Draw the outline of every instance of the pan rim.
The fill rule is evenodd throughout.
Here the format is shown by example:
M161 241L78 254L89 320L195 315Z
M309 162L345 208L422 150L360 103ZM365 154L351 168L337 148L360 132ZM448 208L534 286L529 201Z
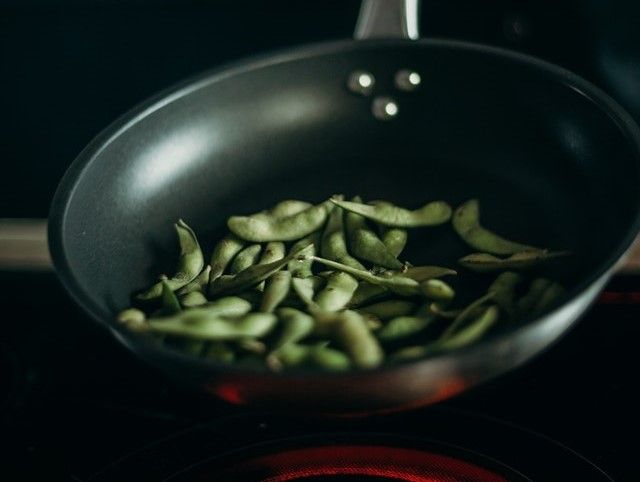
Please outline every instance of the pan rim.
M451 49L498 57L529 67L573 89L609 117L628 141L630 150L635 151L636 161L640 167L640 129L630 115L604 91L585 79L563 67L530 55L508 49L479 43L439 38L413 40L342 40L308 44L260 54L221 65L186 79L163 90L141 102L115 120L90 141L69 166L58 185L52 200L49 213L48 234L49 249L57 276L71 297L90 317L109 330L129 349L137 355L142 341L135 343L107 318L73 276L69 260L64 248L64 229L67 212L82 177L97 156L124 132L156 111L196 91L225 78L266 67L309 58L364 49L389 47ZM453 356L464 358L477 350L481 351L489 345L495 345L512 336L540 325L562 307L568 305L597 285L602 284L612 276L614 266L628 251L640 230L640 207L639 203L633 221L615 247L598 267L568 291L563 300L555 303L542 315L524 317L520 326L494 333L474 344L393 366L384 366L365 372L371 374L392 371L414 364L431 363L435 360L443 361ZM308 370L298 370L276 374L246 367L241 368L193 358L170 350L153 348L168 358L175 357L211 370L222 369L230 374L251 373L283 377L294 377L311 373L316 377L349 377L358 372L332 373ZM536 356L547 348L537 351Z

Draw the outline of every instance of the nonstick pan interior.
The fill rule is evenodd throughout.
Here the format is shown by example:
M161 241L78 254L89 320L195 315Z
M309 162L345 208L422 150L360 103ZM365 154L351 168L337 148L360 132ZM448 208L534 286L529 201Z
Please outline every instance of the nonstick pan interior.
M429 200L443 199L455 204L472 197L480 198L485 224L512 238L555 249L568 249L575 253L560 276L573 286L604 272L622 252L635 233L639 203L637 146L632 138L633 124L571 75L517 55L466 44L442 41L330 43L245 63L201 78L142 108L118 122L84 151L67 175L56 196L51 215L51 246L57 269L76 299L95 317L108 323L116 312L129 304L131 293L149 285L160 273L170 273L176 260L176 242L170 224L182 217L199 235L207 257L215 241L224 233L228 215L258 211L286 197L319 202L334 193L386 199L414 208ZM414 263L454 263L459 256L470 252L446 226L418 231L405 254ZM370 98L353 94L344 87L347 76L357 68L369 71L377 78L374 93ZM371 115L371 99L378 95L392 96L400 107L396 119L379 121ZM404 67L419 71L423 82L416 92L400 92L393 86L393 74Z

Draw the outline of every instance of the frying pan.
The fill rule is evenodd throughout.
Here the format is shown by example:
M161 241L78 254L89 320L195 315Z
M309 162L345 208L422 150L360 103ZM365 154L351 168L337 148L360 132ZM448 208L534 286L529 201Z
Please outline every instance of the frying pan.
M202 75L158 95L117 120L86 147L66 173L56 193L49 217L49 247L59 278L78 304L136 354L174 379L235 403L342 412L386 410L434 403L516 367L548 347L572 325L595 298L629 248L640 226L640 133L630 117L602 91L565 69L522 54L484 45L440 39L417 40L417 0L365 0L353 40L306 46L247 60ZM129 304L131 293L148 286L159 273L172 271L177 246L170 225L183 217L199 234L202 246L210 246L223 235L227 216L254 212L288 197L320 202L336 192L372 199L384 198L406 206L418 206L430 199L445 199L454 205L474 196L481 200L484 223L515 239L574 252L557 276L568 284L566 296L541 315L508 325L474 345L398 366L341 374L302 372L275 374L253 369L219 365L156 346L114 324L114 314ZM406 253L411 261L450 264L469 250L445 227L421 231ZM407 70L419 74L410 85L397 83L398 72ZM370 74L370 85L349 86L362 70Z

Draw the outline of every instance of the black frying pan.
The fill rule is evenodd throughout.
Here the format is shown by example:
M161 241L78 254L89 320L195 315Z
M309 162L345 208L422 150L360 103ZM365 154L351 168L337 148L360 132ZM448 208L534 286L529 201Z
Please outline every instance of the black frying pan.
M200 76L156 97L116 121L83 151L62 180L52 206L49 224L50 247L57 272L76 302L134 352L176 379L193 384L232 402L343 411L388 409L435 402L511 369L540 352L567 330L591 303L629 247L639 227L640 133L630 117L604 93L566 70L528 56L488 46L445 40L409 40L416 37L416 1L369 0L363 5L355 40L308 46L249 60ZM571 249L574 255L559 276L570 286L566 297L542 315L502 330L472 346L397 367L344 374L295 373L275 374L218 365L157 347L113 324L114 314L129 303L131 293L149 285L158 273L171 271L177 247L170 224L181 216L200 234L202 246L211 246L223 233L228 215L256 211L287 197L319 202L336 192L388 199L410 207L440 197L455 204L474 196L480 198L486 224L514 238L558 249ZM447 228L433 228L409 247L408 260L451 264L468 250ZM377 81L370 96L354 94L346 86L351 72L368 70ZM419 72L422 82L414 92L399 90L393 78L402 68ZM371 111L378 96L391 98L397 107L396 114L383 121Z

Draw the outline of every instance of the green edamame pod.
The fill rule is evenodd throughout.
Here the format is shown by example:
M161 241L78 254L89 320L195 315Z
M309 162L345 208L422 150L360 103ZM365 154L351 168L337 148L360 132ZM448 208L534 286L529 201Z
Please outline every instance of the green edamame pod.
M166 281L170 289L174 291L186 285L195 279L202 270L204 266L204 258L195 234L191 228L181 219L174 226L178 237L180 248L180 256L177 270L173 277ZM140 300L150 300L160 297L162 292L162 281L160 281L145 292L136 297Z
M284 367L296 367L302 365L309 357L311 351L311 347L304 345L300 345L296 343L288 343L277 350L269 354L266 358L267 366L274 371L279 371Z
M313 331L315 323L313 317L299 310L288 307L282 307L277 310L277 315L281 322L281 330L279 336L272 346L274 351L289 343L295 343L305 338Z
M447 338L451 336L462 328L468 321L470 319L476 316L484 307L484 305L492 300L492 294L489 293L477 299L468 305L455 317L453 321L442 334L442 337Z
M435 302L428 303L420 309L420 313L430 313L435 315L441 318L454 319L462 313L462 309L445 310L441 303Z
M232 363L235 359L235 354L233 350L224 342L220 341L214 341L206 343L203 356L207 359L217 362L224 363Z
M413 266L405 268L399 272L388 272L383 273L383 276L394 276L399 275L413 279L420 282L449 275L456 275L457 271L445 267L424 265L426 266Z
M291 273L287 271L278 271L267 280L260 308L261 312L269 313L273 312L278 305L285 299L289 292L291 284Z
M412 361L417 359L422 358L428 354L433 351L426 346L422 345L415 345L402 348L394 352L389 355L389 359L391 362Z
M149 329L154 332L202 340L237 340L245 338L261 338L270 332L278 322L275 315L268 313L251 313L233 318L226 318L218 316L186 317L190 310L172 317L148 320Z
M542 251L538 248L508 240L484 228L480 223L479 203L477 199L471 199L457 208L452 217L452 222L454 229L463 240L470 246L480 251L492 254L503 255L509 255L524 251Z
M356 269L349 266L319 257L315 256L311 256L312 259L329 267L349 274L363 281L381 286L393 292L402 296L412 296L420 293L420 284L413 279L402 276L377 276L368 271Z
M320 232L315 232L295 243L291 248L291 252L297 252L301 255L315 255L317 251L320 237ZM311 268L312 268L313 260L302 260L294 258L288 264L287 269L292 273L293 277L300 278L306 278L313 275Z
M343 371L348 370L351 366L351 362L349 357L341 351L321 345L318 345L311 348L309 355L309 360L314 366L331 371Z
M289 261L299 255L299 252L292 252L283 258L274 262L261 265L254 265L246 269L235 275L223 276L213 281L210 287L210 295L216 295L226 293L239 293L249 288L258 284L286 266Z
M527 251L515 253L507 258L499 258L487 253L474 253L459 259L458 263L468 269L478 272L488 272L507 269L512 269L525 270L539 265L545 262L571 254L566 251L552 251L542 250L540 251Z
M349 304L350 307L358 307L367 303L374 301L383 297L389 293L385 287L365 282L361 282L355 292Z
M418 209L411 211L396 206L387 202L378 202L374 205L369 205L356 202L343 201L332 198L330 201L346 210L360 215L383 226L411 228L409 227L431 226L441 224L449 220L451 216L451 207L446 203L442 201L436 201L428 203Z
M455 291L450 285L439 279L430 279L420 283L420 288L423 295L430 299L438 301L449 301L453 299L455 295Z
M281 259L285 256L286 252L285 246L283 242L278 241L274 241L266 244L266 245L258 262L258 264L267 264Z
M316 305L323 311L338 311L345 307L352 297L358 285L357 280L350 275L342 272L336 272L328 278L326 286L316 295L315 300Z
M407 230L399 228L390 228L379 224L379 228L381 233L381 239L384 244L392 255L396 258L401 254L405 247L408 239L408 234Z
M291 283L293 289L299 298L306 306L311 311L319 309L315 303L314 298L316 289L319 285L318 278L314 277L309 277L307 278L292 278ZM320 283L322 280L320 277Z
M176 291L178 295L185 295L192 292L196 291L205 292L210 280L211 266L207 265L195 279L183 287Z
M411 301L403 300L391 300L380 302L359 308L358 311L373 315L380 319L385 320L396 317L409 315L415 312L417 304Z
M383 267L390 269L401 269L403 265L394 255L390 253L387 247L367 225L366 220L363 216L353 212L347 212L345 222L350 251L358 258ZM358 202L361 200L357 197L353 199Z
M175 294L166 280L161 280L162 288L161 297L162 305L162 309L163 313L171 315L182 311L182 308Z
M496 305L486 308L480 316L471 323L457 332L448 336L442 338L435 342L434 348L443 349L447 350L461 347L474 342L481 338L499 319L499 309Z
M301 212L313 206L312 204L304 201L296 200L283 200L278 203L269 210L258 213L254 216L264 215L268 217L284 217L293 215Z
M188 308L196 307L204 305L208 302L207 298L199 291L193 291L184 295L180 298L180 302L183 307Z
M522 276L514 272L505 272L500 274L489 287L488 292L501 309L503 309L508 315L513 315L515 308L515 290L518 284L522 280Z
M340 313L341 321L335 325L335 337L349 355L355 366L362 368L373 368L379 366L382 362L384 358L384 353L377 340L367 328L364 318L356 312L349 310Z
M525 315L532 311L542 296L544 292L551 283L551 281L545 278L536 278L531 283L529 289L526 294L519 299L516 304L518 313L521 315Z
M363 265L349 254L346 241L343 214L343 209L333 209L330 215L321 239L320 252L323 257L352 267L358 269L366 269Z
M436 318L433 316L427 315L422 317L414 316L399 316L392 319L384 326L376 332L377 337L382 341L387 342L393 341L411 336L424 330L434 322Z
M219 276L223 275L228 265L240 250L241 251L245 243L233 235L228 235L219 242L215 247L212 254L210 263L211 267L210 278L210 284L214 282Z
M332 206L328 200L322 203L295 214L283 217L253 216L232 216L227 223L230 230L239 237L248 241L256 242L279 241L294 241L306 236L317 230L323 225Z
M230 266L230 274L234 275L256 264L259 258L262 248L261 244L253 244L244 248L239 252L237 253Z
M135 331L143 328L146 324L146 316L144 312L136 308L129 308L122 311L118 314L116 319L120 323Z
M544 310L555 302L559 298L564 294L564 288L559 284L554 282L546 288L540 298L537 302L534 308L534 312L539 312Z

